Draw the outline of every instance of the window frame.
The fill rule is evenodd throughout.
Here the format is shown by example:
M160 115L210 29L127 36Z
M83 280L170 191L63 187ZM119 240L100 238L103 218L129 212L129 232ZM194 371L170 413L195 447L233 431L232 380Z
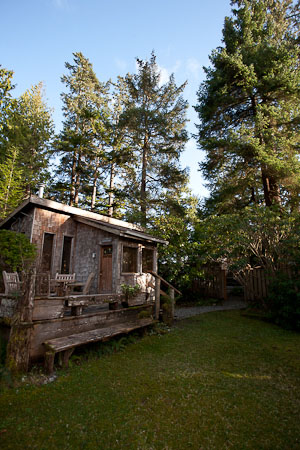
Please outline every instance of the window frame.
M147 247L143 246L142 248L141 263L141 268L142 273L147 273L149 270L154 271L155 271L155 263L154 265L155 257L155 249L151 247ZM152 255L152 267L151 269L147 269L147 272L144 271L143 256L143 252L145 251L151 251Z
M40 267L42 270L43 258L44 252L45 236L46 234L49 235L53 236L51 254L51 259L50 266L49 270L46 271L52 273L52 270L54 262L54 252L56 241L56 233L45 231L43 234L43 240L41 252ZM43 269L43 272L46 272L45 271Z
M64 234L62 240L61 258L60 263L60 273L64 273L62 270L63 258L64 248L64 244L65 238L70 238L71 240L70 256L69 263L69 272L66 272L66 274L68 273L72 273L72 260L73 250L74 240L74 236L70 235Z
M122 244L121 264L121 274L136 274L140 272L138 270L139 266L139 252L138 254L139 247L136 245L134 245ZM123 270L124 254L124 247L127 248L134 250L135 250L136 254L135 269L135 271L129 271L131 272L125 271Z

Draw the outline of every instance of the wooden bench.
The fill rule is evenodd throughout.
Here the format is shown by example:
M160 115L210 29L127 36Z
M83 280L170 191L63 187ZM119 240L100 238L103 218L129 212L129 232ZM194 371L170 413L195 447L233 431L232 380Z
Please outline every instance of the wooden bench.
M109 340L110 338L123 333L128 333L136 329L144 328L154 323L152 318L148 318L141 320L137 323L131 324L117 324L110 327L102 328L70 335L65 337L56 338L43 342L46 349L45 358L45 369L48 374L52 373L54 369L54 361L56 353L61 353L61 365L64 367L68 367L68 361L74 350L78 346L90 343Z
M5 294L21 293L20 292L22 287L22 283L20 282L18 273L17 272L9 273L5 271L2 271L5 288Z

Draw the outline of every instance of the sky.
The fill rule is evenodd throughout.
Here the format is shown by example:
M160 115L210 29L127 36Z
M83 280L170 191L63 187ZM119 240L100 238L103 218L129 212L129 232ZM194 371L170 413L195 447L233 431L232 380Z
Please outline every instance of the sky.
M136 72L136 58L149 59L154 49L162 76L162 81L167 81L170 74L174 74L177 85L181 84L187 80L188 84L183 95L189 104L188 115L188 131L191 135L196 132L195 124L199 121L193 107L197 102L196 94L200 84L205 78L203 67L209 66L209 56L213 49L221 45L224 18L231 13L230 0L71 0L4 0L1 5L1 17L0 66L14 71L13 83L17 85L12 94L17 97L41 81L44 82L46 103L54 110L53 115L57 132L61 129L63 117L61 112L62 104L60 95L65 88L60 79L62 75L69 73L65 68L65 62L73 62L73 52L81 52L89 59L99 80L104 82L110 79L115 80L117 76ZM198 149L194 139L190 139L181 158L182 167L190 167L190 186L193 193L201 198L209 195L197 164L204 158L203 152Z

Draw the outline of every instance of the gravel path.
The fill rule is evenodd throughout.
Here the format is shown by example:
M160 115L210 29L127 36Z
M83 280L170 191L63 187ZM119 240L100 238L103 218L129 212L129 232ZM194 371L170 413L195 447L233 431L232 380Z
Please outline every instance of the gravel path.
M175 320L179 320L194 316L200 314L215 311L230 310L239 309L243 309L247 307L247 303L241 299L228 299L221 304L214 306L204 306L182 307L175 307Z

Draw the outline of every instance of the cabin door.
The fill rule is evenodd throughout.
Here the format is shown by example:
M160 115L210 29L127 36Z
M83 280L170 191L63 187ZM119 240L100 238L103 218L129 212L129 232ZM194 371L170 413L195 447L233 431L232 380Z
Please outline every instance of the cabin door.
M112 291L112 245L106 245L101 247L101 251L100 272L100 293L111 293Z

